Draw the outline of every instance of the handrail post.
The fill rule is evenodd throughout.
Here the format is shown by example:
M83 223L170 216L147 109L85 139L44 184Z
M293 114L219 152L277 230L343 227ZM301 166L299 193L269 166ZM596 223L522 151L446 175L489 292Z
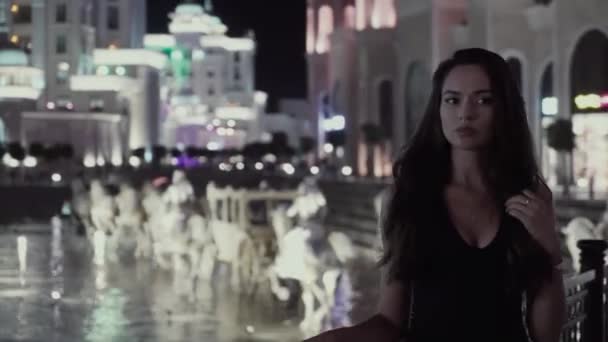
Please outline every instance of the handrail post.
M605 341L606 334L605 327L605 315L603 299L604 291L604 280L605 252L608 247L608 243L603 240L581 240L576 243L581 251L581 273L591 270L595 270L595 278L587 285L588 293L584 304L587 317L584 322L582 334L582 341L588 342L593 341Z

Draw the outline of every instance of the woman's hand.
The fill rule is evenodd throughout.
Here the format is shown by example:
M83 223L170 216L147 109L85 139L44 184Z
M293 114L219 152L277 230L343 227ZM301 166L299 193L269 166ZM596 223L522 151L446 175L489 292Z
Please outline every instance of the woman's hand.
M521 221L524 226L528 231L545 249L550 255L555 265L561 263L561 254L560 241L556 229L555 208L554 210L552 192L543 181L538 181L539 185L537 191L525 190L520 194L512 197L507 200L505 204L507 213Z

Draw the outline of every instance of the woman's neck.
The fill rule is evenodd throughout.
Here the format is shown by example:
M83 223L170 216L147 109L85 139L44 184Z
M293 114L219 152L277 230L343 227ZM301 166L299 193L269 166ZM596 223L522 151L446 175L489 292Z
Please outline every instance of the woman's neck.
M489 189L486 177L483 171L482 157L480 151L452 150L451 159L451 170L450 185L459 187L466 190L484 194L489 192Z

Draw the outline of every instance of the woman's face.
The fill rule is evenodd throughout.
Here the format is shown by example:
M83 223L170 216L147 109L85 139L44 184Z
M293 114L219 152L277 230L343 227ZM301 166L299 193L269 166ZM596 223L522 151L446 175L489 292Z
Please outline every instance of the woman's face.
M489 78L483 69L477 65L460 65L453 68L448 74L444 82L441 95L440 114L443 134L453 149L476 150L487 146L491 138L494 115L493 105L494 99Z

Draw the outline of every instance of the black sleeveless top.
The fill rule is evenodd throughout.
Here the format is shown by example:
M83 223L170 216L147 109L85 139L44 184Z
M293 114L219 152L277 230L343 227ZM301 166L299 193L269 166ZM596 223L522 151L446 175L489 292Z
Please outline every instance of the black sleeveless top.
M415 274L413 298L413 319L409 334L415 342L440 341L463 341L524 342L528 341L523 321L522 306L522 294L507 290L507 240L505 233L514 219L503 212L497 234L490 244L482 248L473 247L464 241L450 220L444 201L438 209L442 214L435 217L433 226L420 231L420 238L417 245L424 248L418 248L417 255L421 263Z

